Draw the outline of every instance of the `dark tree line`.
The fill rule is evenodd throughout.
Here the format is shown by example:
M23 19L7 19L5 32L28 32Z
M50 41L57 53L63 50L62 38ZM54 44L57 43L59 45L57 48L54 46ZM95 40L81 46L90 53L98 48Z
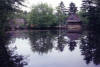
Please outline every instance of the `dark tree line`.
M89 23L88 21L88 26L89 30L98 31L99 31L100 25L100 0L83 0L82 3L83 1L82 7L84 14L83 15L84 17L88 17Z
M17 56L10 56L14 53L11 53L14 51L9 51L7 47L8 42L9 44L9 39L10 39L9 35L8 35L3 31L1 30L4 30L6 25L8 24L7 21L9 17L9 15L13 12L18 11L19 7L18 9L18 6L23 4L21 3L25 0L0 0L0 67L23 67L24 63L20 61L24 60L23 59L23 57L21 56L15 55ZM20 5L15 5L18 4Z
M84 17L88 17L86 18L90 21L88 21L88 26L87 24L88 28L88 32L87 37L86 39L82 39L82 43L81 47L82 51L82 55L84 55L84 61L85 59L87 63L91 63L89 62L93 61L95 65L96 63L97 65L100 64L100 29L99 31L100 27L100 0L83 0L83 3L82 8L84 13L83 14Z
M25 0L0 0L0 29L4 29L7 24L7 22L6 22L9 16L12 12L18 11L19 7L19 5L22 5L22 2ZM18 4L18 5L17 6L17 4Z

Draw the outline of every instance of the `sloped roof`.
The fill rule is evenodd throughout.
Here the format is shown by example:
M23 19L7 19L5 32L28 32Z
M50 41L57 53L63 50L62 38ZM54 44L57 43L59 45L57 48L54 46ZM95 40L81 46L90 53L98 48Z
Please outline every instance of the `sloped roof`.
M75 14L72 14L68 16L67 22L80 22L81 21L79 17Z

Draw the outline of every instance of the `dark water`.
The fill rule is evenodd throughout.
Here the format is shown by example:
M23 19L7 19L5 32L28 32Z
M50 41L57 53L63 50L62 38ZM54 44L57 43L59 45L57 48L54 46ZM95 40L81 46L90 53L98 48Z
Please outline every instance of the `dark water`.
M99 34L91 33L84 32L80 34L81 33L68 33L67 31L63 30L58 30L60 31L54 30L43 30L45 31L37 30L29 31L11 31L5 32L0 34L0 67L100 67L100 38Z

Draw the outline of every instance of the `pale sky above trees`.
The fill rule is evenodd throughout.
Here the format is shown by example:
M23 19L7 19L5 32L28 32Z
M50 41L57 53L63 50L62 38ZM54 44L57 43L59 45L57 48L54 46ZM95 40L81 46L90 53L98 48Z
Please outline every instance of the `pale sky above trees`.
M78 8L78 10L80 6L81 7L82 0L25 0L25 5L27 5L27 8L25 7L22 8L23 10L30 11L32 6L33 4L33 6L41 3L46 3L53 7L53 8L57 7L60 2L63 1L65 6L68 7L70 6L68 5L72 2L74 2Z

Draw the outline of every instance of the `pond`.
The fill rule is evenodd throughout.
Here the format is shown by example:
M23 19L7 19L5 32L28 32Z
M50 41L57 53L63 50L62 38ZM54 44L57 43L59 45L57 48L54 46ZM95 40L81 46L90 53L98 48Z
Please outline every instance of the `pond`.
M25 30L21 31L22 30L18 30L16 31L9 31L0 35L0 67L100 67L100 45L98 45L99 42L97 38L99 36L94 37L93 34L90 34L88 35L85 31L85 33L69 33L65 30L28 30L30 31ZM88 36L90 35L92 36Z

